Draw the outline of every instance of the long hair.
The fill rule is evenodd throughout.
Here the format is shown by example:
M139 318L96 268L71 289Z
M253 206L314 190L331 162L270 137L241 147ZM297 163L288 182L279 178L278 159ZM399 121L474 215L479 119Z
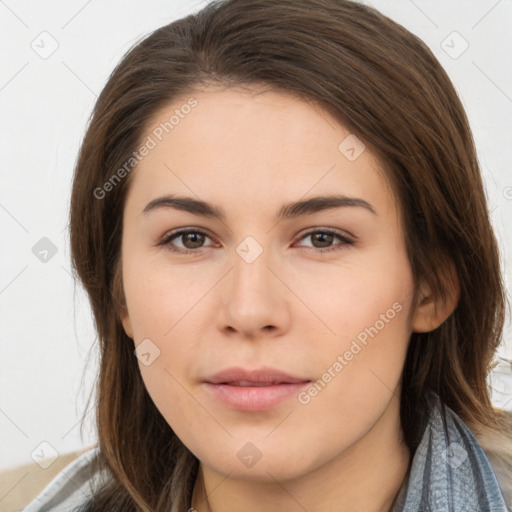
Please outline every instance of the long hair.
M409 31L372 8L347 0L218 0L195 13L157 29L132 47L112 72L94 107L76 164L71 199L70 230L73 267L89 296L98 335L100 356L96 415L100 452L98 463L110 473L109 481L89 504L87 510L187 511L199 463L196 457L183 445L157 409L146 390L133 353L133 343L124 332L119 313L124 301L120 264L123 207L131 176L125 165L142 143L150 120L163 106L203 85L220 85L226 87L260 85L318 103L370 147L383 164L402 214L408 256L416 285L424 279L440 301L449 293L448 267L453 264L460 287L460 299L454 313L439 327L430 333L412 333L402 376L400 418L405 442L413 455L423 432L428 395L433 391L467 423L494 461L512 472L507 457L512 455L510 426L507 414L493 407L486 379L502 334L506 299L501 275L497 243L490 222L480 170L468 119L451 81L428 47Z

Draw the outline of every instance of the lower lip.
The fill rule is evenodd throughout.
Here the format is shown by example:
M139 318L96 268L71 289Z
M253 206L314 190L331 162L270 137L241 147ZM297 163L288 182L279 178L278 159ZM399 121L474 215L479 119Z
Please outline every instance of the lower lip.
M218 399L226 405L234 409L245 411L261 411L269 409L298 394L310 382L301 382L297 383L285 383L276 385L264 386L235 386L224 384L205 383L206 388Z

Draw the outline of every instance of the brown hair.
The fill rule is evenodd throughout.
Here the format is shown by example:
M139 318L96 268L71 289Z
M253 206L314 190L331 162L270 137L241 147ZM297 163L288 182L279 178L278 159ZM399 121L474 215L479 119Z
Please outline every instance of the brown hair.
M130 158L143 139L148 123L159 110L178 97L210 84L228 87L262 85L318 103L372 148L384 166L402 213L408 253L416 284L425 279L438 298L449 294L448 267L452 263L460 284L460 299L454 313L438 328L428 333L412 333L404 367L401 398L401 422L406 444L413 455L423 432L429 392L433 391L465 421L485 447L485 439L495 439L488 452L510 470L506 457L497 453L512 454L506 414L492 406L486 378L502 334L505 302L497 245L491 226L475 148L466 114L450 80L428 47L409 31L373 9L348 0L229 0L213 2L197 13L159 28L133 47L115 68L97 101L77 160L72 191L70 224L72 259L77 273L89 295L98 335L101 358L97 388L97 422L101 464L112 475L108 483L89 504L87 510L183 511L188 509L199 462L172 431L148 395L139 371L133 343L124 332L118 313L124 302L121 278L120 251L124 200L131 180L128 174L99 199L96 193Z

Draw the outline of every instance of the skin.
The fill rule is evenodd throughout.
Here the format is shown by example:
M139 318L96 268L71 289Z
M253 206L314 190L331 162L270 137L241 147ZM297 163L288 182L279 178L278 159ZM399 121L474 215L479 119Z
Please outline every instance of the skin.
M411 455L403 443L399 417L400 378L411 332L433 330L451 314L456 303L439 304L436 312L427 286L421 284L419 301L413 304L414 282L405 246L400 213L383 169L368 147L355 161L349 161L337 146L351 133L317 105L283 93L214 88L193 92L198 104L138 165L132 173L123 219L122 262L126 307L122 314L123 327L136 346L148 337L161 353L148 367L139 361L140 371L151 398L172 429L201 463L191 506L200 512L339 511L362 512L389 510L404 480ZM278 368L294 376L317 381L366 327L372 326L397 302L402 308L308 404L302 404L295 396L268 410L256 412L233 411L215 399L205 389L202 379L230 366ZM275 216L284 203L331 194L343 194L368 201L376 212L353 206L325 210L279 222ZM167 194L185 195L218 205L227 217L222 221L167 207L141 213L151 200ZM173 253L159 241L177 228L196 228L208 234L197 241L178 236L167 245L197 251L193 254ZM250 235L264 251L249 264L235 250ZM243 464L236 453L250 441L262 456L251 468ZM186 96L161 109L148 126L155 127L186 102ZM326 242L313 235L327 228L351 235L353 244L334 237ZM335 246L336 250L322 254L319 249Z

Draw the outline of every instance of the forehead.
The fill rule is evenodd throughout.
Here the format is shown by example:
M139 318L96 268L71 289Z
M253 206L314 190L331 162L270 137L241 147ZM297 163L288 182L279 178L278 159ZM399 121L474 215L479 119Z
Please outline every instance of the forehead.
M134 193L148 201L166 192L172 192L206 198L214 202L232 201L240 206L258 203L265 208L274 203L290 202L309 195L324 195L334 193L363 197L369 202L383 203L390 200L387 179L379 161L364 143L317 104L286 93L270 91L239 89L211 88L204 90L196 90L175 100L159 110L147 125L142 140L153 140L152 148L136 167L131 176Z

